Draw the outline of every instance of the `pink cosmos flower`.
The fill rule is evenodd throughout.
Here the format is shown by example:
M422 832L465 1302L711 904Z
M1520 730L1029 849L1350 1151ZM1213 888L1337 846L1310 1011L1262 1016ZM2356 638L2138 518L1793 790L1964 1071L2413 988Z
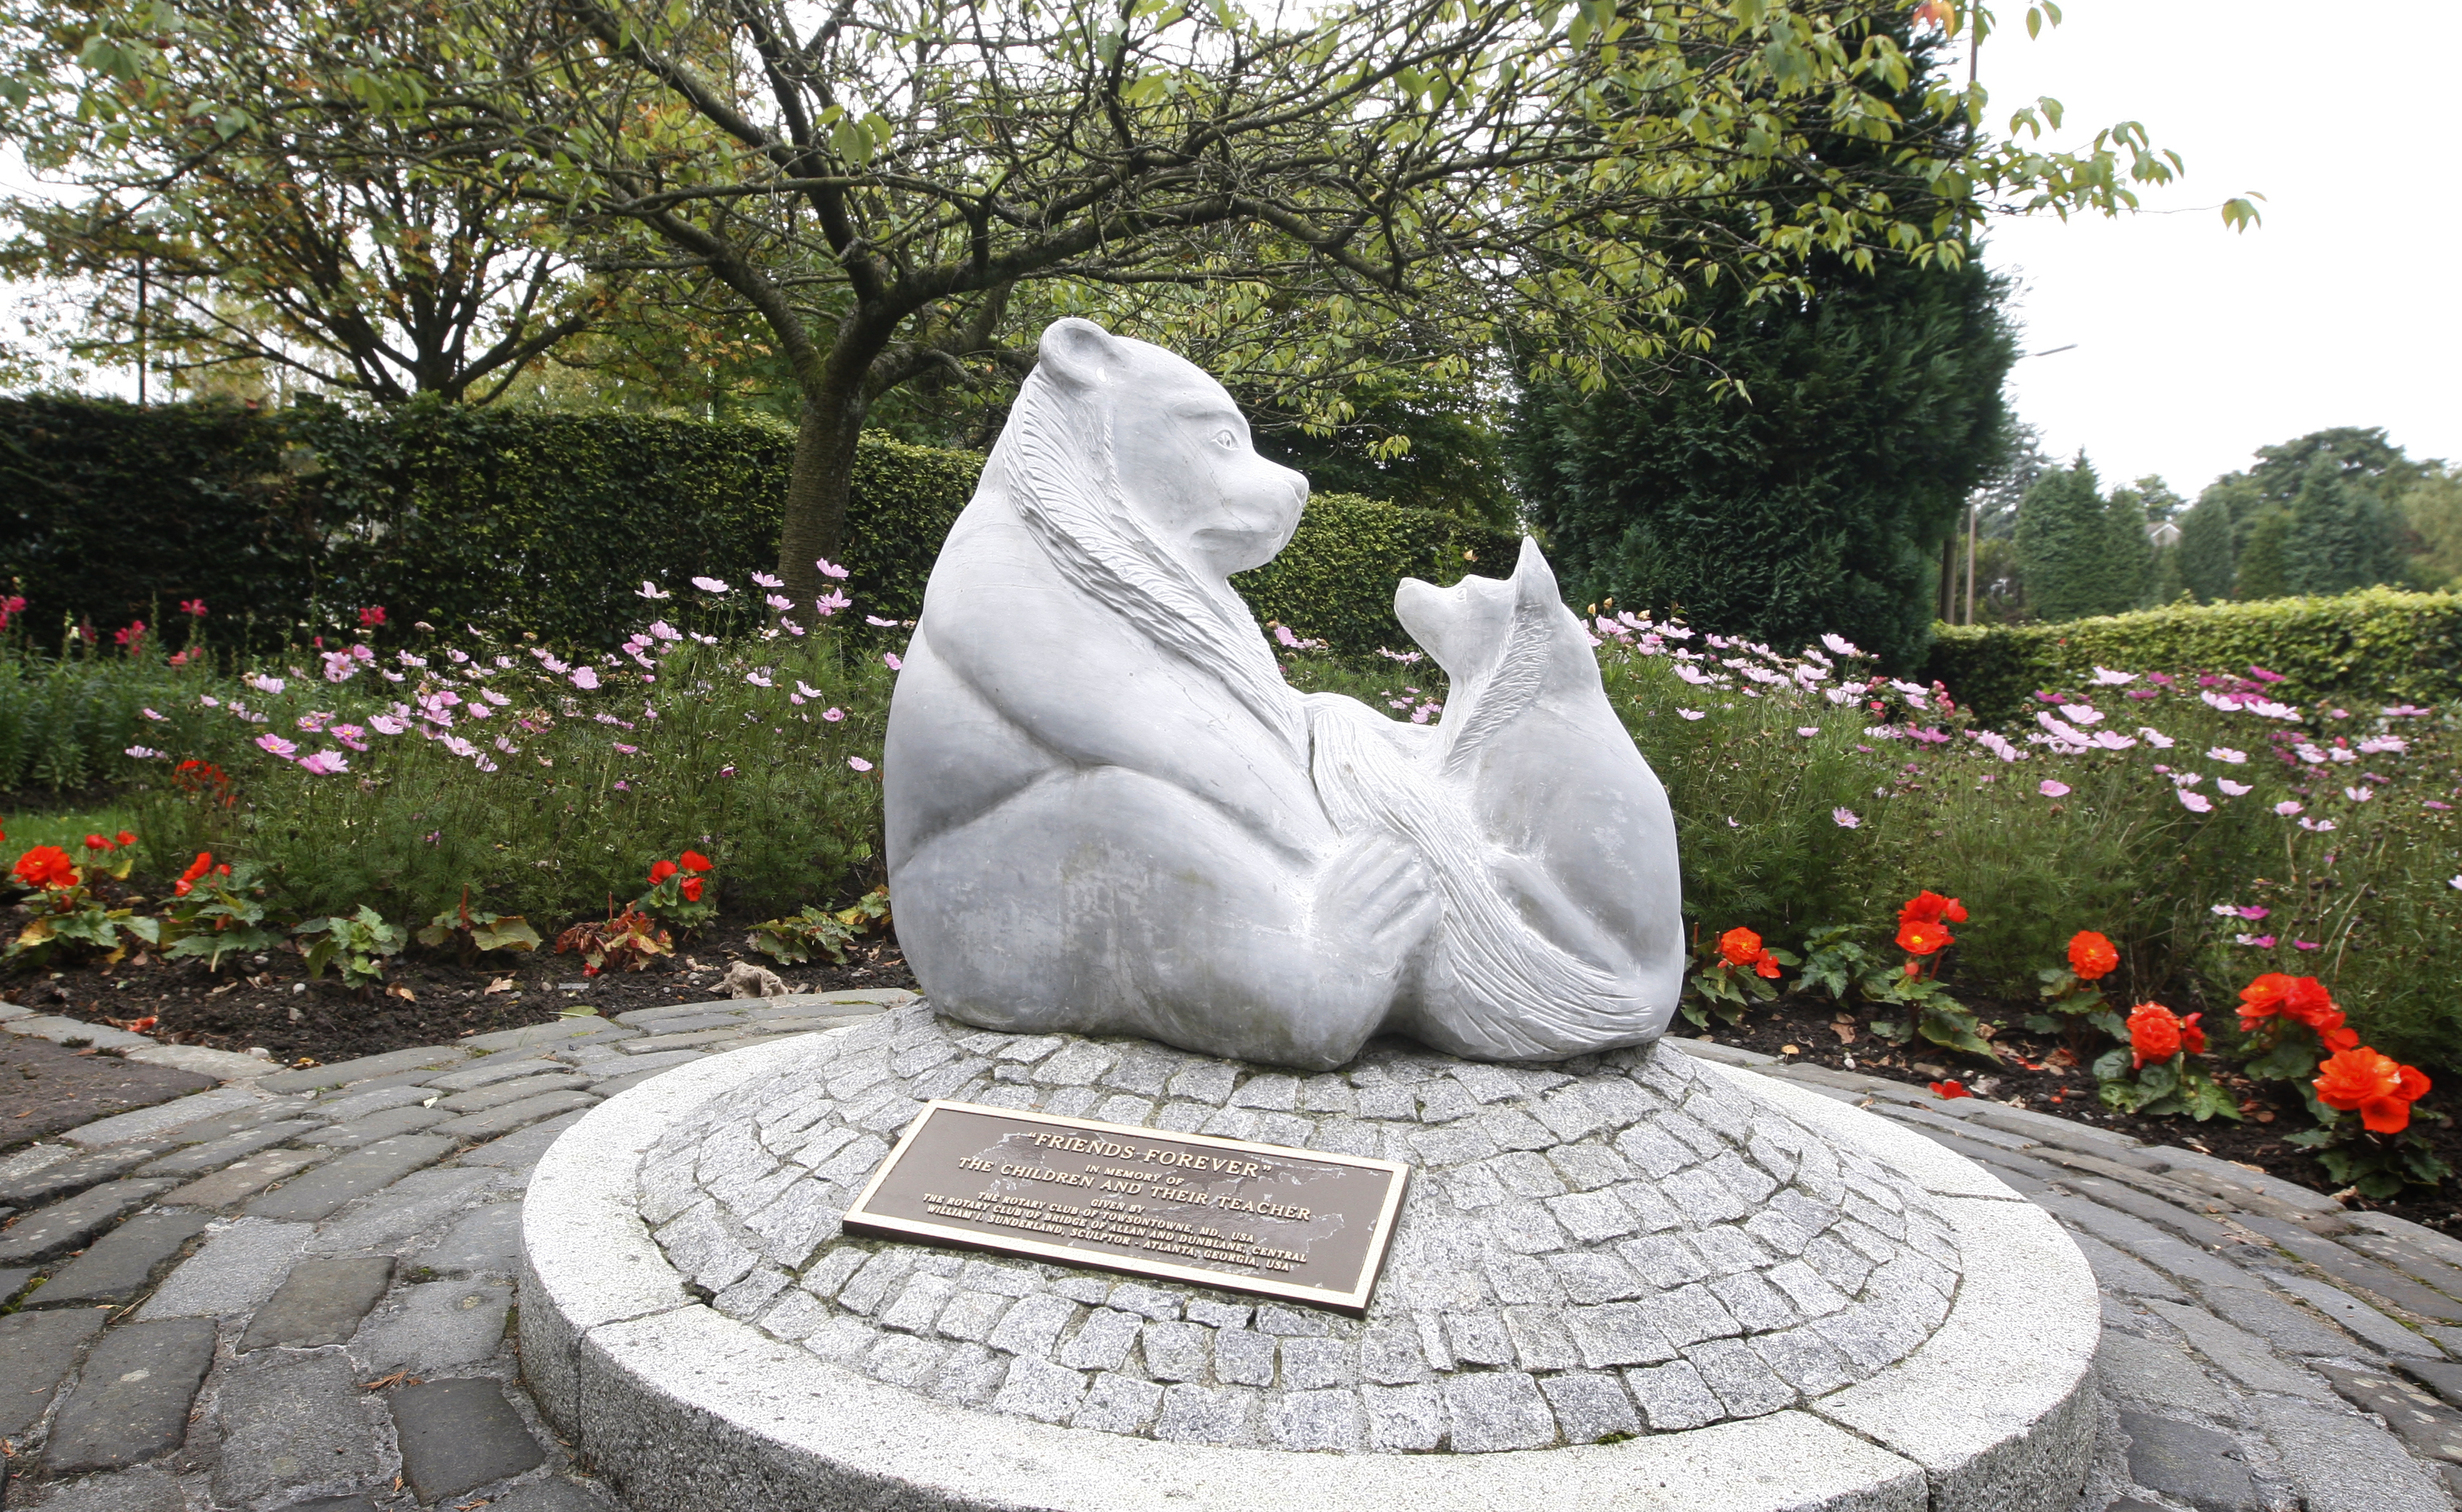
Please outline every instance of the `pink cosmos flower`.
M723 594L731 591L726 581L709 577L696 576L689 579L695 587L704 592L715 594Z
M899 625L900 621L890 618L884 618L868 614L864 616L868 624L875 628L894 628ZM1285 643L1296 645L1303 642L1289 641Z
M638 595L650 600L663 600L672 596L669 593L659 590L652 581L644 580L637 592Z
M1679 707L1675 711L1681 718L1689 722L1697 721L1705 717L1704 711L1687 709Z
M581 667L572 671L570 680L573 686L585 690L594 690L601 686L594 671L588 667Z
M296 745L270 732L256 737L254 744L270 754L286 761L292 760L297 750Z
M2302 811L2302 805L2294 800L2284 800L2274 806L2274 811L2282 816L2288 817L2299 814Z
M639 746L619 743L611 743L614 749L619 753L629 755L637 753Z
M847 765L853 769L858 772L866 772L874 769L874 764L861 757L848 757Z
M280 695L288 685L286 680L262 674L250 674L244 680L250 686L270 695Z
M1796 732L1800 737L1808 738L1817 737L1821 732L1820 726L1803 726L1796 728Z
M841 708L833 706L823 711L822 717L825 721L833 723L843 721L846 717L845 711Z
M1841 828L1847 829L1858 829L1862 821L1852 810L1844 807L1833 808L1831 816L1834 824ZM1832 646L1832 650L1842 655L1855 654L1848 651L1839 651L1838 646ZM1825 643L1831 637L1825 637Z
M769 608L776 611L782 611L791 607L791 600L782 595L773 593L765 595L764 602Z
M883 653L883 660L887 667L894 672L902 671L902 659L894 653Z
M2217 788L2229 796L2241 796L2253 790L2251 786L2237 783L2228 779L2217 777Z
M141 707L140 712L146 719L153 722L167 722L165 717L149 707Z
M852 607L852 600L833 589L815 601L815 609L821 616L828 617L842 610Z
M824 576L833 579L845 579L849 574L849 568L831 563L827 558L819 558L815 564L816 568Z
M2374 795L2372 788L2364 786L2344 788L2343 793L2348 800L2354 803L2365 803L2371 800Z
M325 775L348 771L348 760L335 751L319 751L299 760L297 764L301 770L319 775Z
M2299 821L2302 828L2313 832L2326 832L2338 829L2336 822L2330 819L2315 819L2303 816Z
M2277 936L2247 934L2235 935L2235 942L2242 946L2270 949L2278 943Z
M2247 759L2245 752L2233 748L2217 746L2209 749L2206 753L2208 758L2228 764L2235 765L2244 764Z
M2182 806L2193 812L2204 813L2212 811L2213 802L2205 796L2182 787L2174 791Z
M132 758L142 760L160 758L163 753L140 745L127 747L124 754Z
M2064 796L2072 791L2071 788L2067 785L2053 779L2043 779L2039 786L2039 792L2043 796L2055 798Z
M751 685L766 688L773 686L772 680L763 672L756 671L746 673L745 680Z
M750 573L751 579L756 585L765 589L775 589L783 586L783 579L756 571Z

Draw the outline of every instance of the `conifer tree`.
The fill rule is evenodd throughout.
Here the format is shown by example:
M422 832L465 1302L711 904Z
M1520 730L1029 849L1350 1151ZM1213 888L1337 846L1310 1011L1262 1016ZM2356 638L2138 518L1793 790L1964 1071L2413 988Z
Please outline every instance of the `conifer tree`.
M2071 619L2106 612L2113 595L2112 541L2106 505L2090 464L2081 452L2071 465L2045 472L2028 491L2019 506L2016 535L2019 564L2030 608L2043 620Z
M2231 497L2218 486L2210 486L2180 519L2181 535L2175 550L2178 574L2184 586L2202 603L2219 602L2232 596L2235 568L2235 557Z
M2235 599L2248 600L2287 596L2292 593L2284 567L2284 542L2291 524L2290 510L2270 507L2257 510L2239 554L2233 594Z
M2322 451L2309 459L2291 503L2282 549L2283 577L2292 594L2329 594L2393 580L2400 573L2400 528L2373 488Z
M2139 487L2115 489L2105 508L2108 569L2097 613L2123 613L2148 606L2155 584L2155 551L2150 537L2143 483L2160 480L2142 480Z

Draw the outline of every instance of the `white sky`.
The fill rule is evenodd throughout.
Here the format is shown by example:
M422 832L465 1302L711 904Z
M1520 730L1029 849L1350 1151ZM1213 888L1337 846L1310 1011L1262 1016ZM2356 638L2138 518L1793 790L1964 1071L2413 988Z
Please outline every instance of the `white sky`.
M2076 343L2078 349L2019 361L2009 385L2018 415L2042 431L2045 450L2062 457L2084 447L2107 485L2157 472L2189 498L2218 473L2247 465L2256 447L2334 425L2382 426L2412 456L2462 463L2462 208L2451 146L2462 16L2459 0L2386 0L2360 9L2277 0L2063 0L2064 24L2029 42L2022 0L1997 0L2005 29L1983 46L1980 70L1998 123L2020 102L2047 94L2066 106L2065 146L2118 119L2136 119L2188 161L2183 183L2146 194L2147 213L2117 221L2004 222L1992 237L1987 262L2019 276L2026 353ZM2222 225L2219 204L2249 189L2265 194L2263 227L2236 235Z

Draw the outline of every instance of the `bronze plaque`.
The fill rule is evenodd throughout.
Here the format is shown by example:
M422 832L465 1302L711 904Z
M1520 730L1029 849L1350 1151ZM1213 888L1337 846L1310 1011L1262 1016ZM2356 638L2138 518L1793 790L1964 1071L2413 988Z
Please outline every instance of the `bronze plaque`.
M1298 1301L1363 1316L1399 1209L1409 1169L1400 1163L943 1101L929 1102L845 1214L844 1226L853 1232L933 1241Z

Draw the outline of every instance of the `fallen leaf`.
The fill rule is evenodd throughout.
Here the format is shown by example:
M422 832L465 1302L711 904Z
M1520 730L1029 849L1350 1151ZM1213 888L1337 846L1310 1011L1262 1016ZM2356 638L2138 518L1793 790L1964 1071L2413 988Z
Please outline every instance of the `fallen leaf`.
M493 995L515 989L515 979L509 976L492 980L483 991L482 995Z
M1851 1024L1834 1023L1829 1027L1843 1044L1851 1044L1855 1042L1858 1033Z
M1793 1044L1786 1044L1782 1047L1782 1054L1794 1055L1802 1053L1801 1048Z
M399 984L394 984L387 988L388 994L412 1002L416 1002L416 995L412 989Z

